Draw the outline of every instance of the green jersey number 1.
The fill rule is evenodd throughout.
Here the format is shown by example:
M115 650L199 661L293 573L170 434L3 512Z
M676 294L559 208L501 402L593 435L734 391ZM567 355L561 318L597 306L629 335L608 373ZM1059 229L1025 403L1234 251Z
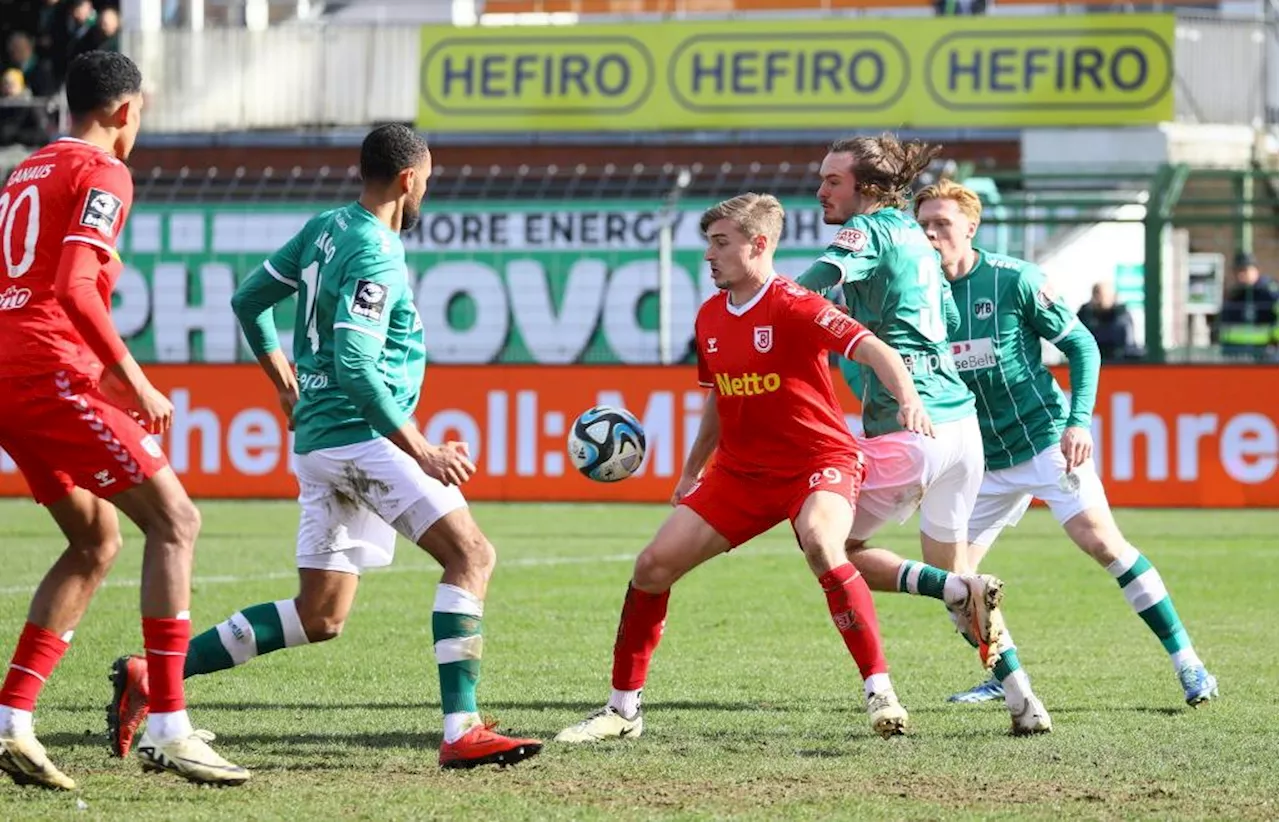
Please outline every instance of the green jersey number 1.
M302 269L300 273L300 278L305 288L305 324L307 337L313 353L319 352L320 343L316 320L316 301L318 286L320 263L316 261Z
M922 256L917 262L917 283L923 290L925 305L920 312L919 329L927 341L935 343L946 341L947 335L942 309L942 294L941 271L938 261L931 256Z

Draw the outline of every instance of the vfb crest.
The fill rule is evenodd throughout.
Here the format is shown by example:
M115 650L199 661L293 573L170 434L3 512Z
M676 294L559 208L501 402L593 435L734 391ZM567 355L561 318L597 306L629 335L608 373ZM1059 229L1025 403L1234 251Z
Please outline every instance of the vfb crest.
M754 346L757 351L761 353L767 353L772 349L774 338L772 326L758 326L754 328L753 339Z
M994 304L990 299L983 298L978 300L973 303L973 308L974 316L980 320L986 320L992 317L995 309Z

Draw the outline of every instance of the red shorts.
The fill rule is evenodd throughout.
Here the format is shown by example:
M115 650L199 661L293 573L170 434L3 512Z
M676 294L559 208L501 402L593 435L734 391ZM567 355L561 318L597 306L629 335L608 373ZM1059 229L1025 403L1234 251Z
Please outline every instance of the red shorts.
M168 464L159 445L130 414L115 406L97 391L96 384L84 376L59 372L53 375L15 380L6 386L0 399L0 448L7 452L19 468L37 502L45 506L64 498L78 485L105 499L143 483Z
M695 512L735 548L785 520L794 522L807 498L816 491L833 492L847 499L851 507L855 507L865 474L865 467L859 455L840 455L816 464L811 470L799 476L788 479L744 475L713 464L681 502Z

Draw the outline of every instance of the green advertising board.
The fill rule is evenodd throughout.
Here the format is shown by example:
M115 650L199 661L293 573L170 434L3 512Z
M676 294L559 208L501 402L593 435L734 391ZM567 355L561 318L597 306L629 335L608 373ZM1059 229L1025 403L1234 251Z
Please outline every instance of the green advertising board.
M656 202L576 205L494 202L477 208L427 208L419 227L405 235L408 265L426 332L429 359L439 363L658 363L659 228L663 217ZM126 266L113 298L114 321L134 354L142 362L230 362L251 360L228 303L237 284L325 205L164 207L142 204L133 211L119 247ZM696 310L713 291L697 225L704 203L686 204L672 214L671 325L674 360L688 360ZM810 202L790 208L776 268L783 273L797 276L821 250L833 232ZM276 320L286 347L290 344L294 307L292 299L278 306Z

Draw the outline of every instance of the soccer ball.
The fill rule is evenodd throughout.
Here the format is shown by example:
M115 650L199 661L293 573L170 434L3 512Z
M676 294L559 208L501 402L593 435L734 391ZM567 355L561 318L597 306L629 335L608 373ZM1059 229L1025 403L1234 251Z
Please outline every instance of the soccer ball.
M625 409L608 406L596 406L582 413L575 421L569 434L567 446L571 462L585 477L600 482L616 482L632 476L643 462L646 444L643 428L635 416Z

